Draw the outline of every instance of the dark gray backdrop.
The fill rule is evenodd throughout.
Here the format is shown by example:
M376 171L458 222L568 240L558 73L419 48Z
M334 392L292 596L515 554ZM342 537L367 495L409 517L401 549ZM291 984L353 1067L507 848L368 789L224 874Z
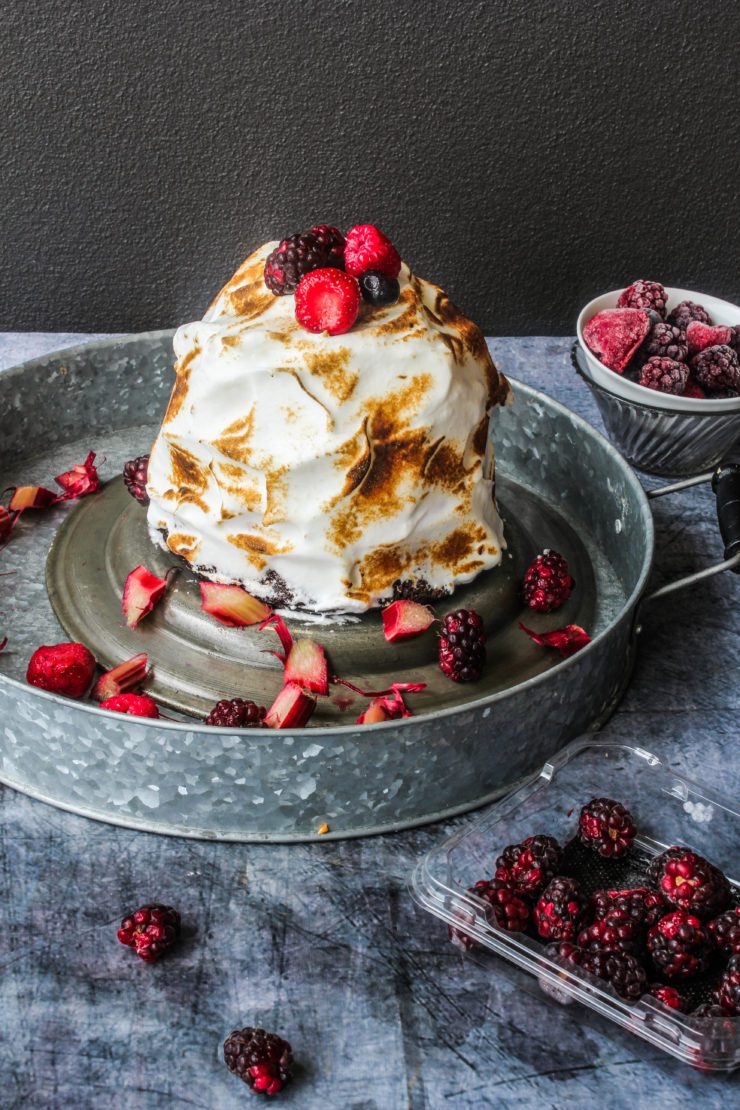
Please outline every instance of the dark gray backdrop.
M420 273L436 280L490 333L570 333L578 306L590 296L641 275L738 298L738 11L737 1L509 0L436 2L432 0L94 0L5 0L2 9L0 327L7 329L128 330L165 326L199 314L245 254L260 242L317 222L378 222Z

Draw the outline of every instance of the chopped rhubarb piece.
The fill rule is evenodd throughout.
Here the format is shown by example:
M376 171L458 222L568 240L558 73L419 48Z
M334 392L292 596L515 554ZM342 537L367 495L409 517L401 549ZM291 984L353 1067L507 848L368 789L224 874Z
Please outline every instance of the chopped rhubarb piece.
M11 533L17 517L2 506L0 506L0 544L4 543L9 537Z
M54 480L64 489L64 494L56 500L60 501L76 499L98 491L102 486L94 463L95 457L95 452L90 452L84 463L75 465L72 469L57 476Z
M57 499L55 492L39 486L23 486L14 488L8 507L11 512L19 512L29 509L44 509L55 503Z
M275 729L299 728L304 726L312 715L316 706L316 698L309 694L305 693L297 683L288 683L283 687L275 700L268 710L264 722L266 726Z
M135 629L141 620L153 610L163 596L168 584L168 577L160 579L141 564L133 570L127 577L124 587L122 601L122 610L129 628Z
M426 606L416 602L407 600L398 600L386 607L382 613L385 639L389 642L403 641L416 636L427 630L433 622L435 618L431 610Z
M255 598L238 585L226 585L208 582L200 582L201 599L201 609L222 623L232 627L244 627L261 622L270 616L271 610L265 603Z
M730 327L719 325L715 326L706 324L700 321L691 320L686 327L686 338L689 350L689 355L694 355L711 346L729 344L732 332Z
M271 654L275 655L284 665L293 647L293 638L283 619L278 614L272 614L260 624L260 632L271 627L277 634L284 650L282 653L277 651L272 651Z
M645 311L633 308L620 309L605 309L595 315L586 325L583 330L584 340L589 348L605 366L619 373L623 371L651 329L651 320Z
M322 646L312 640L306 638L295 640L289 652L285 663L284 684L296 683L310 692L321 695L328 695L328 670L325 652Z
M148 659L147 654L142 652L121 663L101 676L98 680L93 691L93 696L99 701L103 701L121 694L135 690L144 682L150 673L147 669Z
M518 626L538 645L559 650L564 657L569 657L591 642L591 638L582 627L574 624L567 625L562 628L548 632L539 633L526 627L523 623Z
M358 716L357 721L358 724L365 724L376 723L390 719L390 715L385 709L381 699L375 699L368 707L365 711Z
M7 636L6 636L1 640L0 641L0 653L4 650L7 645L9 641Z

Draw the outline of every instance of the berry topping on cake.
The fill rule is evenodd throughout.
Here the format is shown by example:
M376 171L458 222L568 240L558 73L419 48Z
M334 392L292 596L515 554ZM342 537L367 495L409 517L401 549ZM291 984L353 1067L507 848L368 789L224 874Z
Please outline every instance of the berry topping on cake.
M434 621L435 617L429 607L413 601L405 600L398 600L387 606L382 612L382 617L385 639L389 642L397 642L412 638L426 631Z
M124 918L117 934L119 940L122 944L134 948L137 956L147 963L154 963L177 943L180 935L180 915L174 908L160 904L148 904L138 909Z
M677 910L662 918L647 934L647 948L656 970L667 978L687 978L706 970L709 962L711 947L709 935L699 918L687 913L682 910Z
M224 1042L224 1060L230 1072L237 1076L253 1090L271 1096L280 1092L291 1077L293 1058L290 1044L277 1034L266 1032L263 1028L247 1027L232 1032Z
M401 255L385 234L372 224L353 226L347 233L345 251L345 266L347 273L358 277L370 270L379 271L391 279L397 278L401 267Z
M443 619L439 648L439 665L443 673L455 682L463 683L480 680L486 661L486 636L483 621L479 614L473 610L460 609L446 615Z
M669 904L692 913L703 919L711 918L722 912L726 908L729 898L729 885L724 875L705 858L682 846L673 846L653 859L648 870L648 879L663 895Z
M523 600L528 607L539 612L550 612L561 607L570 596L576 583L569 573L566 560L556 551L546 549L536 557L525 573L522 588Z
M108 698L100 703L100 708L119 713L135 716L155 719L160 717L157 705L152 698L146 695L139 695L131 693L124 693Z
M146 489L149 459L149 455L144 455L125 462L123 469L123 478L129 494L142 504L148 504L149 498Z
M526 838L523 842L506 847L496 861L495 879L509 885L518 892L530 897L537 896L542 890L556 875L562 859L562 851L556 839L547 835L541 834Z
M692 356L709 347L720 345L729 345L732 338L732 328L725 326L715 326L692 320L687 326L685 334L689 352Z
M381 306L394 304L398 301L400 293L400 286L397 278L389 277L380 270L368 270L359 277L359 281L362 297L368 303L374 306Z
M661 894L646 887L621 890L598 890L591 896L590 911L595 922L604 919L614 912L619 913L623 919L631 921L639 932L643 933L654 925L666 914L667 908L665 900Z
M664 318L667 299L667 294L662 283L641 279L634 282L620 294L617 303L618 308L632 308L646 310L651 309Z
M662 322L653 325L640 354L649 357L658 357L672 359L679 362L685 361L688 355L689 347L685 333L675 326Z
M619 995L629 1001L637 1001L645 991L647 983L646 971L634 956L619 949L598 948L584 953L580 963L582 969L608 982Z
M706 389L712 392L723 390L740 391L740 362L734 350L729 345L719 345L706 348L691 359L691 366L693 373L700 384Z
M584 899L578 883L572 879L564 877L556 877L546 887L535 906L534 913L534 922L540 936L548 940L574 940L578 933L584 910Z
M711 324L712 320L706 310L700 305L689 300L683 300L669 314L666 321L686 332L691 321L698 321L705 324Z
M89 649L79 642L66 642L55 645L39 647L32 655L27 668L26 679L29 684L66 697L78 699L84 696L90 688L95 671L96 661Z
M643 343L651 328L651 321L646 312L634 308L606 309L596 314L586 325L583 330L584 342L605 366L619 373L623 371L632 357Z
M729 957L740 954L740 907L736 907L708 922L707 928L716 947L720 952Z
M275 296L289 295L295 292L303 276L317 269L336 265L331 252L316 236L310 233L293 235L281 241L277 247L268 255L264 267L264 282Z
M683 363L667 357L651 357L643 365L640 372L639 382L641 386L660 392L679 396L684 393L689 374L688 367Z
M660 983L650 984L647 994L656 999L669 1008L683 1013L687 1012L688 1008L687 1002L675 987Z
M608 798L592 798L581 810L579 821L579 835L580 841L605 858L617 858L627 853L635 837L636 829L632 816L621 803Z
M239 698L219 700L205 719L205 724L212 727L231 728L252 728L263 727L266 710L252 701Z
M324 268L314 270L302 278L295 294L295 315L299 323L310 332L337 335L345 333L351 329L358 316L361 300L359 285L355 278L335 268Z
M316 240L321 250L325 252L329 259L329 264L341 269L344 265L345 238L335 226L321 224L312 227L309 232Z

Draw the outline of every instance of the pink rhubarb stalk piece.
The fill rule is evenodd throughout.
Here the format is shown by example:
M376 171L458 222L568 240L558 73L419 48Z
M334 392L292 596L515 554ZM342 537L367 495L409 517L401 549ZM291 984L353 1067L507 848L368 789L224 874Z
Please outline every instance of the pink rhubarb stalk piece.
M4 650L7 645L9 641L7 636L6 636L1 640L0 641L0 652Z
M255 598L240 586L205 582L200 582L202 610L227 626L241 628L261 622L270 616L271 610L265 603Z
M3 544L9 538L16 520L17 516L11 513L4 507L0 505L0 544Z
M271 651L284 665L293 647L294 641L292 636L287 626L282 618L276 614L272 614L260 624L260 632L270 627L276 632L283 648L283 652Z
M73 500L98 491L101 487L101 482L94 464L95 452L90 452L84 463L75 465L72 469L57 476L55 480L65 492L56 501Z
M122 601L122 610L128 626L133 629L137 627L140 621L152 611L161 599L167 587L169 575L163 579L159 578L142 565L133 570L127 577L124 587Z
M650 319L645 311L633 308L616 308L599 311L583 328L583 337L587 346L605 366L621 374L651 329Z
M328 695L328 668L324 648L312 640L305 638L294 641L287 656L285 663L284 680L285 684L295 683L314 694L323 695Z
M39 486L20 486L13 489L8 508L12 512L19 512L29 509L44 509L55 503L57 499L55 492Z
M570 624L562 628L548 632L539 633L528 628L520 622L519 627L538 645L559 650L564 657L569 657L591 642L591 638L581 626Z
M292 682L283 686L273 703L268 710L264 722L266 726L275 729L302 728L308 721L316 708L316 698L309 694L305 693L297 683Z
M142 652L137 654L103 674L98 680L93 691L93 697L101 702L115 696L138 689L149 676L150 672L147 668L148 662L148 655Z
M435 620L434 614L428 607L417 602L406 600L398 600L386 607L382 613L385 639L389 642L403 641L414 637L426 631Z

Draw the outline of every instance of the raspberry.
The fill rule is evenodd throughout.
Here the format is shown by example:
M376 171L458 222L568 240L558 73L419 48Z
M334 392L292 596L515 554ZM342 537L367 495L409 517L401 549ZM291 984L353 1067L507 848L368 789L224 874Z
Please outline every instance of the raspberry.
M264 270L264 282L275 296L289 295L295 292L302 277L306 274L320 268L325 268L334 264L329 250L324 247L313 234L295 234L281 241L266 259Z
M676 327L663 322L654 324L640 353L649 357L658 357L672 359L679 362L686 361L689 349L686 334Z
M633 923L640 934L655 925L667 912L666 901L660 893L646 888L635 888L623 890L601 890L594 893L590 901L590 910L594 920L598 921L608 917L615 910L625 919Z
M148 963L153 963L176 944L180 935L180 915L174 908L160 904L147 904L124 918L117 933L118 939L122 944L134 948L137 956Z
M482 618L473 610L460 609L444 616L442 624L442 632L439 644L439 666L443 673L453 681L464 683L477 680L481 677L486 661L486 637Z
M559 608L570 596L575 586L575 580L569 575L567 561L556 551L546 549L536 557L525 573L522 588L523 599L526 605L534 610L547 613Z
M263 726L266 709L257 705L252 701L239 698L219 700L213 708L205 720L206 725L217 727L254 728Z
M319 246L329 257L329 264L341 269L344 267L345 238L336 227L329 225L316 225L310 229L309 234L315 238Z
M267 1032L263 1028L246 1027L229 1034L224 1043L224 1060L229 1070L254 1090L269 1095L276 1095L290 1079L293 1060L292 1050L289 1043L276 1034Z
M647 993L661 1002L665 1006L683 1013L687 1012L688 1007L685 999L680 994L676 988L659 983L650 984Z
M518 892L530 897L538 895L544 887L556 875L561 863L562 851L557 841L553 837L542 834L526 838L521 844L508 845L496 860L495 878L509 885Z
M652 309L658 313L661 317L665 317L665 311L667 300L667 294L661 283L640 279L633 283L621 293L617 302L617 308L632 308L646 310Z
M347 232L345 251L345 266L347 273L358 277L369 270L379 271L391 278L396 278L400 271L402 261L399 253L385 234L372 224L354 226Z
M677 910L662 918L647 934L647 948L656 970L667 978L684 978L693 976L707 969L711 950L709 935L699 919L681 910Z
M688 368L685 364L666 357L651 357L643 365L640 372L639 383L643 387L664 393L680 396L684 393L689 374Z
M723 975L713 995L715 1001L721 1008L724 1013L733 1016L740 1016L740 957L735 957Z
M691 368L699 383L708 390L713 391L728 389L736 391L740 390L740 363L734 350L729 345L718 345L701 350L691 361Z
M100 702L100 708L115 712L136 716L156 719L160 716L158 708L152 698L146 695L138 695L131 693L121 693Z
M712 323L710 316L702 306L689 300L681 301L667 316L667 323L677 327L685 332L689 323L693 320L708 324Z
M55 645L39 647L32 655L27 668L26 679L29 684L69 698L81 698L86 694L91 684L95 672L96 662L90 650L79 642L67 642Z
M621 374L647 336L653 324L647 313L639 309L627 308L625 309L605 309L596 314L586 325L583 330L584 342L605 366Z
M295 315L299 323L311 333L326 332L330 335L342 334L350 330L357 318L361 301L360 289L356 279L335 268L322 268L314 270L301 279L295 294Z
M638 926L622 911L612 908L607 915L583 929L578 935L577 942L582 949L589 951L606 948L611 949L617 948L629 952L634 952L639 944L640 931Z
M648 869L648 879L653 886L660 891L671 905L690 912L703 919L713 918L724 910L729 899L729 885L724 875L705 858L682 846L673 846L653 859Z
M540 936L548 940L572 940L576 937L584 909L584 900L579 886L575 880L563 877L557 877L550 882L540 897L534 909L534 922Z
M646 990L647 978L645 970L635 957L619 949L595 949L584 954L580 964L582 969L608 982L619 995L629 1001L637 1001Z
M594 798L582 808L579 818L579 835L580 841L605 858L619 858L627 853L635 837L636 829L632 816L621 803L607 798Z
M727 956L740 955L740 907L736 907L707 923L707 928L714 943L718 950Z
M142 504L148 504L149 498L146 492L146 485L148 474L149 455L143 455L125 463L123 469L124 482L131 496Z

